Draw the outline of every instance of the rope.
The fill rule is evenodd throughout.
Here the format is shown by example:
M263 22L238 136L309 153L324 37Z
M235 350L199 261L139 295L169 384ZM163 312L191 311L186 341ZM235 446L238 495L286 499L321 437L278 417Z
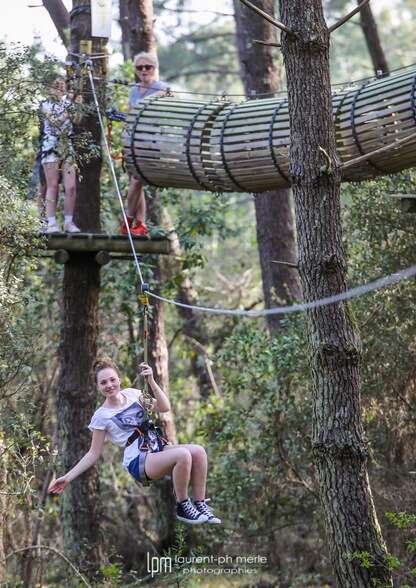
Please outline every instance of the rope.
M108 142L106 137L104 124L100 109L97 95L91 69L91 63L87 63L87 71L90 83L101 130L102 136L113 181L119 201L124 222L127 229L128 236L140 282L141 288L141 292L139 299L143 306L143 336L144 358L146 364L148 361L148 313L149 307L148 292L149 286L144 282L139 260L135 249L133 240L124 207L123 200L120 190ZM147 379L144 378L143 392L145 396L150 396L149 392Z
M146 364L148 363L148 341L149 337L148 324L148 318L149 304L148 291L149 289L148 284L142 284L142 290L139 296L139 300L143 307L143 357ZM144 395L150 397L148 383L147 379L145 377L143 388Z
M105 128L99 105L99 104L90 65L88 65L87 70L96 109L101 130L108 161L113 181L119 201L125 226L127 227L127 233L141 285L143 287L144 281L140 265L137 254L135 250L134 244L124 207L123 200L120 190L111 154L106 136Z
M162 302L203 313L254 318L259 318L272 315L286 314L305 311L361 296L367 293L393 285L416 276L416 264L410 267L363 285L345 291L341 293L316 300L310 302L278 307L256 311L249 311L234 309L216 308L184 304L175 300L166 298L150 291L148 285L144 282L141 270L124 209L123 202L105 134L104 126L97 97L93 78L89 67L88 72L95 104L101 128L103 133L104 143L113 180L119 200L124 220L127 227L130 244L141 284L142 296L146 295ZM147 305L145 307L146 334L147 332ZM145 340L145 352L147 355L147 334Z

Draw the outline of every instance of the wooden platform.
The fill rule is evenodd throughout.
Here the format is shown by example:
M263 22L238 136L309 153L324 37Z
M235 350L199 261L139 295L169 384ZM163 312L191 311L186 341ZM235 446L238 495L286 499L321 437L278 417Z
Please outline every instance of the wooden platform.
M101 258L105 264L112 258L111 254L116 254L114 257L123 259L132 254L130 241L127 236L118 235L103 233L55 233L50 235L46 235L46 248L51 251L55 251L55 258L58 263L65 263L69 258L71 253L95 253L100 255L96 260L100 263ZM168 237L154 237L150 238L142 237L134 237L133 240L135 251L139 254L146 254L167 255L171 254L171 243ZM121 256L117 254L125 254Z

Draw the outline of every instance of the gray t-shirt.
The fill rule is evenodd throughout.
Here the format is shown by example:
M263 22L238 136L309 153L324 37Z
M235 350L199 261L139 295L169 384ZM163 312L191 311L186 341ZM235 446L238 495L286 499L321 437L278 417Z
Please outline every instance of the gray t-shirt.
M164 91L168 89L168 85L164 82L160 81L155 81L148 87L138 84L132 87L130 91L129 98L129 110L133 109L137 104L138 102L142 101L146 98L158 92Z

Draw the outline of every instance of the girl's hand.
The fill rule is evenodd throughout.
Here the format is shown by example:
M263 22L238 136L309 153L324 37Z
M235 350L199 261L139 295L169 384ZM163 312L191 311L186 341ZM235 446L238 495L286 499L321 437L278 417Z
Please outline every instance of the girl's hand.
M153 379L153 371L151 367L146 363L145 364L144 362L139 364L139 375L143 377L146 377L150 379Z
M50 493L57 494L62 494L62 493L68 484L70 483L66 476L62 476L62 477L56 479L51 482L48 488L48 492Z

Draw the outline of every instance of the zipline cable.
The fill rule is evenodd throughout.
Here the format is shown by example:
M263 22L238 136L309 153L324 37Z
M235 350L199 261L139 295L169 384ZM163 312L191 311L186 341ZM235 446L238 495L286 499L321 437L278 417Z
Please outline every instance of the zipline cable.
M131 248L141 283L142 291L154 299L179 307L203 313L254 318L259 318L272 315L286 314L305 311L361 296L369 292L385 288L416 276L416 264L410 267L360 286L348 290L344 292L319 299L310 302L271 308L257 311L248 311L236 309L215 308L185 304L156 294L150 291L144 282L140 265L136 252L125 212L122 198L108 144L105 135L105 131L93 79L89 65L88 73L103 137L108 160L113 180L119 200L124 220L126 224Z
M378 279L372 282L350 289L338 294L326 297L306 303L295 304L290 306L277 307L256 311L248 311L235 309L213 308L189 305L170 299L149 292L149 296L164 302L184 308L206 313L213 314L258 318L273 315L286 314L305 311L357 297L372 291L384 288L416 276L416 265L410 267L395 273Z

